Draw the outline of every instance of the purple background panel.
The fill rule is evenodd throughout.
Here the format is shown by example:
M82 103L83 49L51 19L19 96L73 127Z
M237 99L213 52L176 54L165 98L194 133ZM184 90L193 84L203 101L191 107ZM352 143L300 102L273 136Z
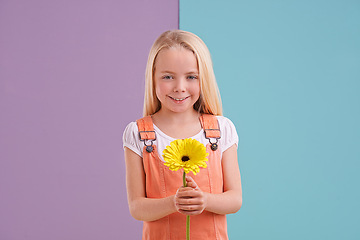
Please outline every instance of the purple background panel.
M122 1L89 1L3 0L0 5L0 240L25 239L33 240L126 239L140 239L142 224L130 216L127 204L125 184L125 168L122 145L122 132L129 122L141 117L143 100L145 66L149 49L156 37L165 30L178 28L178 1L161 0L151 1L142 0Z

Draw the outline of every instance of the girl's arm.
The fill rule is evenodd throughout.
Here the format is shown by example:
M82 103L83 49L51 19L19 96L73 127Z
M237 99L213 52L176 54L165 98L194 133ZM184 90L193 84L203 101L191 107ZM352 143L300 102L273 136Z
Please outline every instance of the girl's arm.
M195 215L199 214L204 210L219 214L229 214L237 212L241 208L242 202L242 193L240 173L237 158L237 150L235 144L223 153L222 161L222 165L224 185L224 192L219 194L215 194L203 192L198 187L195 182L191 177L187 177L187 181L188 187L179 189L175 197L176 208L182 213L188 215Z
M205 193L207 201L206 210L212 212L219 214L226 214L235 213L241 208L242 204L242 193L240 172L239 170L236 144L229 148L223 153L222 162L223 175L224 185L224 192L220 194L215 194Z
M158 199L146 198L145 191L145 175L142 161L141 157L129 149L125 147L126 178L127 195L128 199L129 209L132 216L136 219L142 221L152 221L157 220L170 214L176 212L174 200L174 196Z

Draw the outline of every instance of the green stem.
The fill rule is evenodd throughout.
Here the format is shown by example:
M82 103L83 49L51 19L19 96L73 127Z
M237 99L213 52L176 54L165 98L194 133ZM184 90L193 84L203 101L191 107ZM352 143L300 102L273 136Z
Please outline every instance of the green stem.
M186 240L190 240L190 217L191 216L187 215L186 220ZM186 181L186 174L184 170L183 175L183 186L185 187L187 186Z
M190 217L188 214L187 217L186 222L187 220L186 225L186 239L189 240L190 240Z
M186 174L184 170L183 175L183 186L186 187L187 186L186 181Z

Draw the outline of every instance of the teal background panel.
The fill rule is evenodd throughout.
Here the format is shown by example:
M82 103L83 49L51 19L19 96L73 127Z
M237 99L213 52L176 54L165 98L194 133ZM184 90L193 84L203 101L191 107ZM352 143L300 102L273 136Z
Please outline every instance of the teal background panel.
M224 107L224 115L230 118L236 125L240 140L238 151L243 190L243 205L239 213L227 216L230 239L360 239L359 225L360 219L359 197L360 123L359 93L360 83L360 1L331 1L319 0L294 1L266 0L244 1L230 1L180 0L180 29L193 32L201 37L208 46L212 54L215 72L222 96Z

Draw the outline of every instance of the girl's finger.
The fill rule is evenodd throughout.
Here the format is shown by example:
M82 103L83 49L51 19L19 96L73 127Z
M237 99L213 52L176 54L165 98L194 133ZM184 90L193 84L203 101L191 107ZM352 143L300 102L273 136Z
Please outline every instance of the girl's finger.
M181 187L177 190L176 194L177 196L181 193L182 194L187 194L185 193L189 191L193 191L196 189L189 187Z
M189 211L179 209L178 212L185 215L198 215L202 213L203 211L204 210Z
M190 187L197 189L199 189L198 185L196 183L192 177L188 176L186 176L186 178L187 186Z
M179 205L201 205L201 207L204 203L204 200L200 198L179 198L176 200L176 204Z
M179 210L186 211L199 211L203 209L204 208L197 206L199 205L180 205L179 208Z
M179 191L177 192L176 197L181 198L192 198L201 197L203 195L202 192L199 191L191 188L188 189L190 190Z

